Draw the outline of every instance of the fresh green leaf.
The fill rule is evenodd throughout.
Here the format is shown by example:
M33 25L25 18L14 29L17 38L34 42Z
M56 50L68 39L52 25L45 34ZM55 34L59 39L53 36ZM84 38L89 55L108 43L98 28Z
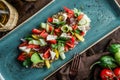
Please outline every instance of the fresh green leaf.
M57 41L65 41L69 40L69 38L63 37L59 37L58 36Z
M57 49L58 48L58 44L51 44L51 46L53 49Z
M62 21L60 22L55 22L51 24L56 25L56 27L58 27L64 25L65 25L66 22Z
M77 29L76 31L75 29L75 33L80 34L81 31Z
M31 62L30 58L28 58L23 62L23 66L27 67L31 66L32 62Z

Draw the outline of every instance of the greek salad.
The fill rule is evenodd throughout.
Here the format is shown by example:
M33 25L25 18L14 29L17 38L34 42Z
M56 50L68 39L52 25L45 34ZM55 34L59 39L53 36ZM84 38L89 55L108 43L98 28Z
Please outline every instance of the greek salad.
M59 59L60 58L64 60L66 57L65 51L66 52L74 48L78 43L78 42L82 42L84 41L84 37L86 33L90 28L90 23L91 21L86 14L82 12L78 9L74 8L75 9L70 9L66 7L64 7L64 10L59 12L56 14L48 18L46 22L41 23L39 28L36 28L32 29L31 35L21 39L22 41L22 42L18 47L21 52L17 58L22 64L24 66L27 68L29 67L36 68L41 68L45 66L48 68L50 68L52 62Z

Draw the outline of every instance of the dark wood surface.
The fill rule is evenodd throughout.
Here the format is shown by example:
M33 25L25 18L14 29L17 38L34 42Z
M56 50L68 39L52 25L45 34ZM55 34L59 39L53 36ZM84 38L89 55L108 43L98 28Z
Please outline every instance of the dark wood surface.
M24 0L5 0L7 1L13 6L15 7L19 14L19 19L17 25L18 25L27 19L31 16L42 8L50 2L53 0L37 0L33 2L27 2ZM2 37L8 33L9 33L9 31L7 32L0 32L0 39Z

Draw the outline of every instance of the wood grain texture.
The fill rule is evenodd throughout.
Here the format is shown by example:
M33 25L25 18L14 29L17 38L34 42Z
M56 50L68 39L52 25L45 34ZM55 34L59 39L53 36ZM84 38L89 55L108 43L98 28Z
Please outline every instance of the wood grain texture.
M18 22L17 26L18 25L27 19L34 14L39 10L41 9L50 2L53 0L37 0L33 2L28 2L24 0L5 0L7 1L14 6L17 10L19 14L19 18ZM7 34L9 31L7 32L0 32L0 38Z

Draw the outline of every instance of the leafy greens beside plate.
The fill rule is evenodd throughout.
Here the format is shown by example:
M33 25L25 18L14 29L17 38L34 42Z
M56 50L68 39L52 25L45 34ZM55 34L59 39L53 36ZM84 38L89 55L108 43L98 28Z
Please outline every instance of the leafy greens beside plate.
M37 28L32 29L32 34L28 37L24 37L26 38L22 39L22 43L19 46L19 50L21 50L21 54L19 55L17 59L21 62L22 62L23 66L27 67L38 68L43 68L41 67L46 66L48 68L50 68L50 64L54 61L58 59L59 59L59 55L61 59L65 59L66 58L65 53L66 52L74 48L78 43L78 42L82 42L84 41L84 37L86 33L90 28L90 23L91 21L86 14L85 14L79 10L75 8L72 10L66 7L64 7L64 11L59 12L51 17L48 18L46 22L47 23L41 23L41 24L38 30Z

